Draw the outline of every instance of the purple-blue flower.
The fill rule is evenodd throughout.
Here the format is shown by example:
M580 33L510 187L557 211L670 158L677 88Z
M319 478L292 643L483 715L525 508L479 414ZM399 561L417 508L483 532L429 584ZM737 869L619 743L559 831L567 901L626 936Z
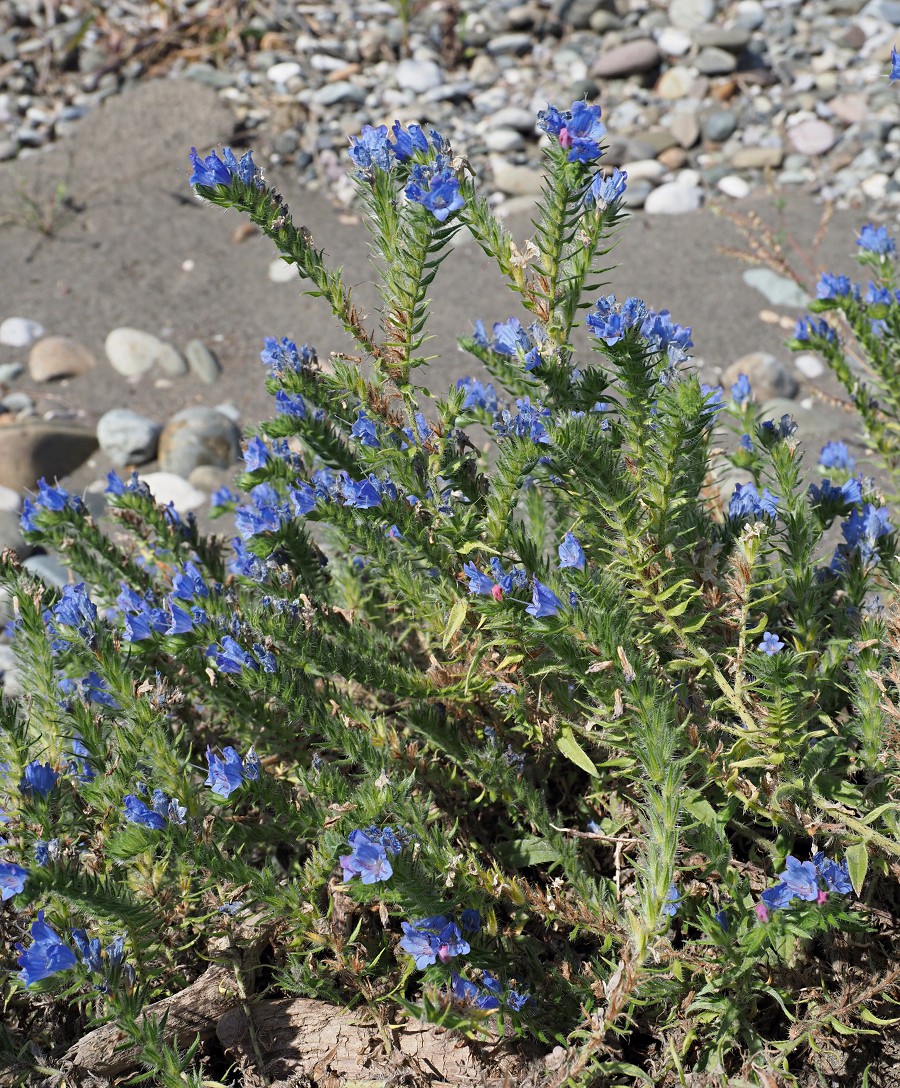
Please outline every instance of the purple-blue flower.
M298 373L306 369L313 368L317 362L316 351L310 345L304 344L298 349L296 343L289 338L264 337L264 348L260 355L261 362L268 368L272 376L277 376L286 370Z
M768 631L764 633L762 640L757 649L769 656L773 656L785 647L785 643L775 634Z
M443 916L433 916L412 924L402 923L404 935L398 946L413 956L417 969L421 970L440 959L444 964L457 955L466 955L470 950L470 946L462 936L456 923Z
M190 159L193 170L190 180L190 185L212 187L219 185L231 186L236 177L247 185L255 181L259 187L258 173L250 151L245 152L239 162L230 148L225 147L223 151L221 160L215 150L202 159L195 148L191 148Z
M187 561L184 565L183 569L174 575L172 597L180 600L189 601L198 597L205 598L209 596L209 591L204 581L202 573L192 561Z
M246 471L251 472L255 471L264 466L269 460L270 454L267 446L259 436L253 436L249 441L243 455Z
M13 863L0 862L0 900L4 901L23 891L28 875L27 870Z
M212 657L216 666L222 672L234 674L240 674L244 668L258 670L259 666L255 659L236 642L231 636L226 635L222 637L219 647L214 644L207 649L206 657Z
M853 473L855 466L855 460L850 453L846 444L842 441L829 441L821 449L818 463L821 468Z
M123 810L126 820L154 830L158 830L164 828L166 824L166 818L149 807L133 793L125 796L123 804Z
M356 830L350 833L349 840L352 853L338 857L343 871L343 879L347 881L358 875L364 885L388 880L394 874L385 847L380 841L373 841L363 830Z
M768 488L764 488L761 495L751 483L743 485L736 483L734 492L729 502L729 518L736 520L741 520L751 517L759 519L764 516L774 518L777 514L778 497L771 493Z
M857 246L865 252L884 257L892 255L896 252L896 242L887 234L887 228L883 226L877 228L872 223L863 225L857 240Z
M381 444L378 438L374 422L365 412L361 407L358 411L357 418L351 428L351 434L359 440L362 445L372 448L380 448Z
M97 619L97 610L89 596L85 583L64 586L62 590L62 599L52 607L51 612L57 624L73 628L77 631L78 635L87 642L92 642L94 635L93 627Z
M898 54L896 48L892 47L890 56L891 64L891 68L889 76L890 81L892 82L900 79L900 54Z
M408 200L422 205L426 210L431 211L437 220L443 224L451 213L458 210L464 206L464 200L460 192L459 179L449 166L432 172L430 178L426 173L422 173L407 185L404 191Z
M394 144L390 145L396 158L402 163L414 157L415 153L427 153L429 149L429 144L424 132L418 124L409 124L405 131L399 121L395 121L391 130L395 138Z
M483 383L479 380L469 377L457 379L457 388L466 390L466 396L462 408L480 408L493 413L498 410L498 402L496 392L492 383Z
M598 173L584 197L584 202L587 207L595 205L601 211L620 200L626 191L627 185L627 172L615 167L611 175L604 177Z
M854 291L854 286L847 276L823 272L817 284L817 299L823 301L834 301L840 298L853 295L858 296L859 291L858 286Z
M534 577L533 582L533 596L532 603L526 607L526 612L536 618L551 617L557 615L559 608L563 606L561 600L549 588Z
M359 137L351 137L351 145L349 153L355 164L362 170L368 170L374 167L386 172L392 168L392 148L387 135L388 131L386 124L375 127L365 124Z
M44 920L44 912L40 911L30 928L32 943L26 950L22 944L17 944L16 948L20 953L17 962L21 969L17 975L27 987L56 973L76 966L78 961L76 955Z
M255 780L259 778L260 765L258 759L251 748L246 763L233 747L228 746L223 749L223 758L214 754L208 745L206 752L209 768L206 784L211 787L213 793L226 798L243 784L246 779Z
M46 798L51 793L59 777L57 773L48 762L41 764L36 760L27 764L19 784L19 789L22 794L26 795L34 793Z
M780 880L793 896L805 901L811 901L818 898L818 877L815 866L811 861L801 862L790 854L786 859L786 869L780 876Z
M827 858L821 852L817 852L812 859L819 876L829 891L841 894L849 894L853 889L846 861L842 862L837 862Z
M748 377L745 373L741 373L738 377L737 381L732 384L730 392L732 398L737 405L742 406L752 398L752 388Z
M662 913L669 917L674 917L677 913L681 897L674 882L673 881L667 891L662 909Z
M832 344L837 342L837 335L833 328L823 319L816 319L807 315L798 320L794 332L794 339L803 342L820 339Z
M559 564L561 568L572 568L584 570L586 560L584 552L577 538L569 531L565 535L562 543L558 546Z

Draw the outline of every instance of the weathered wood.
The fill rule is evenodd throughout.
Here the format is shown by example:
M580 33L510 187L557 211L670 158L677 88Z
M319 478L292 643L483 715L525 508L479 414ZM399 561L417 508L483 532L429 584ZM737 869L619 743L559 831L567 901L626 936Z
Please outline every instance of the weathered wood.
M269 1082L271 1088L293 1088L310 1083L319 1088L383 1088L400 1085L446 1088L483 1086L487 1088L539 1086L547 1071L542 1062L532 1062L511 1050L502 1040L471 1041L462 1034L411 1020L384 1028L391 1041L389 1050L374 1020L365 1010L350 1011L316 1000L302 998L256 1002L251 1008L257 1045L264 1058L265 1069L259 1070L246 1014L238 1007L221 1016L216 1034L223 1047Z

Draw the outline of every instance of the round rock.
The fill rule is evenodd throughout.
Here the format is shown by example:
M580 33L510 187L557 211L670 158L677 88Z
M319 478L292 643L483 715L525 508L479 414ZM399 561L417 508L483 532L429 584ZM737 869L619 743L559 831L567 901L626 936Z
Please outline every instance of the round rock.
M195 468L201 465L211 465L226 468L240 457L240 430L229 418L213 409L204 407L193 407L184 409L175 414L166 425L160 436L158 453L161 470L187 479Z
M395 68L395 79L398 87L419 94L440 86L444 81L444 75L439 65L431 60L404 59Z
M302 66L298 63L294 61L285 61L273 65L267 69L266 74L267 79L271 82L280 85L284 85L291 79L302 74Z
M672 114L670 129L682 149L689 149L697 143L700 135L700 126L698 117L696 112L692 110L678 110Z
M677 28L688 30L700 28L710 23L715 15L715 5L714 0L672 0L668 8L669 22Z
M699 209L702 199L702 192L699 187L675 181L663 184L649 193L645 201L644 208L648 214L681 214Z
M810 352L804 352L797 354L794 358L794 364L798 371L805 377L812 380L822 376L825 371L825 367L820 358L816 353Z
M730 109L713 110L703 121L702 128L704 137L710 141L720 143L728 139L736 130L738 121L735 113Z
M185 355L191 372L206 384L214 384L219 378L221 374L221 366L212 351L199 339L192 339L185 346Z
M734 71L737 65L736 57L731 53L721 48L709 46L702 49L694 61L695 66L701 74L709 76L728 74Z
M129 409L113 409L102 416L97 425L97 438L101 448L117 466L145 464L155 458L159 436L162 428L156 422Z
M729 366L722 376L722 385L727 388L736 381L743 372L749 380L756 400L759 404L779 398L792 399L798 392L798 383L789 369L771 354L764 352L753 352L742 357Z
M150 489L157 503L165 506L171 502L179 514L185 513L198 508L206 502L207 496L205 492L201 491L177 474L166 472L156 472L147 474L141 477Z
M44 382L81 375L94 368L96 361L92 353L83 345L68 337L43 337L33 345L29 356L28 365L31 378L37 382Z
M682 65L676 65L663 72L656 84L655 91L658 96L664 99L672 101L689 97L696 78L695 72Z
M42 476L52 479L68 475L81 465L98 448L94 431L60 421L25 420L0 427L0 484L19 492L35 487L36 481Z
M109 362L117 372L127 377L139 376L155 367L166 374L175 376L186 373L187 367L183 359L173 346L164 342L152 334L130 327L119 327L111 331L106 338L105 349Z
M12 347L29 347L38 340L45 335L45 329L39 322L21 317L8 317L0 325L0 344Z
M793 147L802 154L812 157L823 155L833 147L838 138L838 133L828 122L813 118L801 122L788 129L788 137Z
M660 62L660 52L655 42L651 39L638 39L615 47L602 54L593 65L591 72L593 76L603 78L620 78L654 69Z
M749 183L738 175L726 175L718 180L717 184L717 188L726 195L736 199L743 199L747 197L751 191Z

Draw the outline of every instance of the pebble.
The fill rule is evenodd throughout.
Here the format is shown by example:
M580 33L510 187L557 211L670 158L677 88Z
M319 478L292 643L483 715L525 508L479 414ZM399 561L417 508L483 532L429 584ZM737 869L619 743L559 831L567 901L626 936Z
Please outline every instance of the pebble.
M303 71L302 67L297 61L284 61L273 65L266 70L266 78L274 84L285 85L292 79L301 76Z
M837 141L838 135L832 125L825 121L817 119L810 119L802 121L788 129L788 137L795 150L810 157L817 157L823 155L832 148Z
M141 479L147 484L158 504L166 506L171 502L178 514L184 514L200 507L207 501L207 494L195 487L179 475L164 471L143 474Z
M713 142L722 143L729 139L737 128L738 120L734 112L727 109L720 109L712 112L703 119L702 126L703 135L708 140Z
M736 381L742 372L748 376L756 401L761 404L776 398L792 399L798 392L799 386L791 371L774 356L766 352L754 352L743 356L730 365L722 375L722 385L727 388Z
M12 347L29 347L46 334L44 327L37 321L21 317L10 317L3 320L0 324L0 344Z
M4 486L0 486L0 512L12 513L16 513L21 509L22 499L18 492L10 488Z
M804 352L794 355L794 364L803 376L809 379L815 379L823 375L825 371L825 367L818 355L812 352Z
M271 261L268 267L268 277L271 282L276 283L284 283L293 282L297 280L298 273L294 265L279 258Z
M737 66L737 58L731 53L718 47L710 46L702 49L693 62L701 74L709 76L728 74L734 71Z
M14 381L24 373L24 368L21 363L12 363L0 364L0 384L5 384Z
M667 100L677 100L689 98L697 74L691 69L685 66L676 65L663 72L655 87L655 93L661 98Z
M727 175L720 178L716 184L717 189L726 195L734 199L739 200L746 198L750 192L750 186L748 182L738 175Z
M185 346L185 355L190 371L206 384L214 384L220 378L222 371L221 366L213 352L199 339L192 339Z
M34 554L25 559L22 565L25 570L39 578L44 582L49 585L61 588L70 583L69 571L56 557L50 554Z
M112 367L119 373L127 377L137 377L156 367L169 376L177 376L187 372L187 365L174 347L149 333L129 327L119 327L111 331L106 337L105 346L106 355Z
M96 366L96 361L89 349L77 341L64 337L53 336L39 339L31 349L28 362L30 377L37 382L47 382L53 380L82 375Z
M669 23L677 28L690 30L702 27L710 22L715 14L715 5L714 0L672 0L668 8Z
M768 268L760 267L745 270L741 275L744 283L760 292L770 304L782 307L802 309L807 307L810 302L809 296L796 282Z
M49 479L60 478L69 474L82 465L98 447L94 431L72 423L27 419L22 421L0 426L0 485L20 493L35 487L38 479L43 476Z
M394 78L399 88L419 94L440 86L444 81L443 71L437 63L431 60L423 60L407 59L402 61L395 67Z
M644 210L649 214L681 214L698 209L702 202L702 190L697 186L682 183L676 180L662 184L648 194L644 203Z
M141 465L155 459L159 436L162 428L158 423L130 409L114 409L102 415L97 425L97 437L100 447L117 466Z
M660 52L656 43L651 39L638 39L615 47L600 55L591 68L591 74L596 77L606 79L622 78L634 74L648 71L656 67L660 61Z
M541 192L543 176L541 170L535 167L523 166L516 165L498 157L491 160L494 187L503 193L510 195L538 196Z
M672 115L670 127L672 134L677 140L679 145L686 150L692 148L697 142L700 136L700 124L697 113L692 110L677 110Z
M233 421L211 408L197 407L182 409L170 419L160 435L158 452L160 469L187 479L193 469L200 465L212 465L224 468L232 464L241 456L241 432Z

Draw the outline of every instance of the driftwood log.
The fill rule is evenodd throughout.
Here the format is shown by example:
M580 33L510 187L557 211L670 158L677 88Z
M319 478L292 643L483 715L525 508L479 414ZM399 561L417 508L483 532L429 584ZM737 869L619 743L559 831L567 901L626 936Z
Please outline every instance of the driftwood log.
M528 1088L544 1082L548 1067L513 1052L502 1040L472 1041L456 1032L410 1020L385 1027L388 1044L366 1010L350 1011L321 1001L297 998L256 1002L251 1009L256 1044L254 1048L247 1016L242 1008L235 1008L221 1017L216 1031L220 1044L248 1071L253 1070L252 1082L280 1088L457 1088ZM263 1055L264 1067L260 1069L256 1051Z

